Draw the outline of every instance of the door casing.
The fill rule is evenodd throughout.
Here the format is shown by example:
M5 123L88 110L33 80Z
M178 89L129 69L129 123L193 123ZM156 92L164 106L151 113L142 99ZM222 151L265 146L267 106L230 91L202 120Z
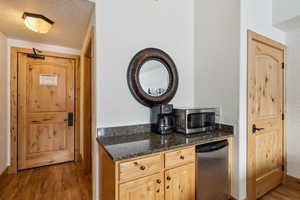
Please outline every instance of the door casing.
M92 159L93 155L92 146L92 120L93 116L92 109L92 93L93 87L92 83L93 57L93 43L94 45L93 29L91 29L90 33L89 33L86 47L83 52L83 60L84 66L82 70L82 78L83 88L84 88L82 92L82 102L83 106L82 111L82 117L85 119L82 119L83 127L82 126L83 134L83 165L86 172L87 173L91 173L92 171ZM89 91L85 90L89 88Z
M11 152L11 159L10 157L11 164L8 168L8 172L11 174L17 173L18 169L18 131L17 133L18 127L18 103L17 105L18 99L18 53L32 53L32 49L23 48L15 47L11 47L11 55L10 78L10 111L11 109L10 118L10 130L11 148L10 146ZM80 156L80 106L80 56L78 55L59 53L47 51L42 51L41 55L48 56L65 58L72 59L75 61L75 111L75 143L75 161L79 161L81 159Z
M280 43L266 37L250 30L248 30L248 54L249 54L251 46L250 44L252 40L255 40L270 46L283 50L284 54L284 63L286 63L286 61L287 55L286 57L287 48L286 46ZM249 182L251 174L252 174L251 170L249 145L250 147L249 137L250 137L248 128L249 123L249 119L248 102L247 103L247 198L248 200L252 200L255 195L256 197L256 194L252 194L253 188L252 188L250 183ZM284 183L286 179L287 173L287 161L286 130L286 117L283 121L283 153L283 168L284 166L283 174L283 178L282 183ZM283 111L285 117L286 115L287 110L286 101L286 64L284 64L283 77ZM249 77L249 68L250 62L249 57L248 55L247 73L247 77ZM247 97L248 95L249 85L249 81L247 78Z

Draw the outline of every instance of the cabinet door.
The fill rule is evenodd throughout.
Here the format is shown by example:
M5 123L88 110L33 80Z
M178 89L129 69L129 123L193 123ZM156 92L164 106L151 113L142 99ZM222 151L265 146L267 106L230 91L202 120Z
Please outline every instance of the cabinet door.
M126 183L120 184L120 187L119 200L164 200L164 194L163 179L161 174L157 174L155 175L154 175L139 179Z
M195 163L190 164L186 165L179 167L169 170L165 172L165 192L166 200L195 200Z

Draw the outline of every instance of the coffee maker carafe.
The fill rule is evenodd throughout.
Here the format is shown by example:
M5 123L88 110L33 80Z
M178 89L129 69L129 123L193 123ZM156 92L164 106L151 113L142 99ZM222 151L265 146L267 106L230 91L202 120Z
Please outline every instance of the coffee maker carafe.
M172 133L175 129L175 118L173 112L173 105L171 104L162 104L160 105L156 105L151 108L151 128L152 132L158 133L162 135L168 134Z

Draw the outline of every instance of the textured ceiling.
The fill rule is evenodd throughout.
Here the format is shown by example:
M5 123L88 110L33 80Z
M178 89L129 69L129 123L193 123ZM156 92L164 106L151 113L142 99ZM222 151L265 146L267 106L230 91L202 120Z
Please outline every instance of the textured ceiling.
M24 40L34 42L56 45L72 48L81 49L83 42L89 23L90 17L93 11L94 3L86 0L0 0L0 32L4 33L9 38ZM25 27L22 17L23 12L30 12L44 15L55 22L53 28L46 34L40 34L31 31Z

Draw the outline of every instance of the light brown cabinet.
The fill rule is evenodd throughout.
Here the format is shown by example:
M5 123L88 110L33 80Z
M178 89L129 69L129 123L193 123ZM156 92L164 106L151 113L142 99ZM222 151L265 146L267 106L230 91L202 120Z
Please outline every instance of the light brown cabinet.
M153 156L130 161L126 161L119 164L119 179L121 183L124 182L149 175L160 172L160 171L163 167L162 164L162 160L163 158L159 155L155 155L157 156Z
M132 181L125 183L120 184L119 189L120 195L119 200L149 200L164 200L164 196L163 177L159 174L155 174L157 175L153 175L142 178Z
M161 173L149 176L135 180L120 184L119 189L119 200L136 200L140 199L147 200L183 200L195 200L195 163L190 164L181 166L173 169L167 170L162 174Z
M165 174L165 199L168 200L195 200L195 165L196 164L193 163L186 165L172 169L166 171Z
M167 168L179 166L190 162L194 162L195 160L195 149L193 148L186 148L188 149L184 149L168 152L165 153L165 167Z
M100 195L102 200L185 200L195 200L195 188L196 182L195 178L196 174L196 161L195 146L189 146L172 150L121 161L112 161L104 149L100 146L100 171L101 193Z
M118 200L171 200L195 200L195 151L194 147L186 148L152 155L148 157L144 157L119 163L119 194Z

